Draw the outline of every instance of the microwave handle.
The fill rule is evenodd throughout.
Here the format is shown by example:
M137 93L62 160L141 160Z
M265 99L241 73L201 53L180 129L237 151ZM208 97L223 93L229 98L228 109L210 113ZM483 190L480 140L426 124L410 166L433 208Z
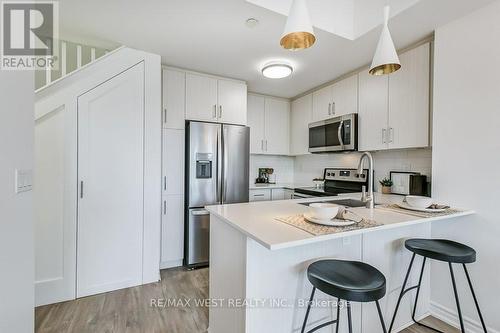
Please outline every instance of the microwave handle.
M342 136L342 129L344 125L344 121L342 120L339 125L338 130L338 137L341 148L343 149L344 145L343 139Z

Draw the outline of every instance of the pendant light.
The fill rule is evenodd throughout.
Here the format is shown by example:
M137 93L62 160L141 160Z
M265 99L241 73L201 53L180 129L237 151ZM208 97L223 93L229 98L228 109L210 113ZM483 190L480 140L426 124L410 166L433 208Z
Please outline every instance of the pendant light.
M377 47L369 73L373 75L379 75L390 74L400 69L401 65L388 27L388 23L390 10L390 6L384 6L384 24L383 28Z
M287 20L284 32L281 38L280 43L283 48L290 50L297 50L309 48L313 45L316 39L310 19L309 12L307 6L306 0L293 0Z

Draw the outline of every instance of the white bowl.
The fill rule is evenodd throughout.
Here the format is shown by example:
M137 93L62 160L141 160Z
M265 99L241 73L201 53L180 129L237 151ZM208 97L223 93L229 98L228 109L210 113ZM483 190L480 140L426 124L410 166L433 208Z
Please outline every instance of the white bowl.
M311 203L309 206L309 213L311 217L322 220L326 220L334 218L338 213L340 207L336 205L327 203Z
M420 196L416 196L410 195L405 197L408 204L409 205L413 207L420 208L427 208L432 205L433 202L432 198Z

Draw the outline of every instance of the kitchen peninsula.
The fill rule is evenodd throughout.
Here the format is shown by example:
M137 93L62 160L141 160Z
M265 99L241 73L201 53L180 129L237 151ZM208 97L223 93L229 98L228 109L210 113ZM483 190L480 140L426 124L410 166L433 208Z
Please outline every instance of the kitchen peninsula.
M299 203L351 198L360 199L359 193L337 197L264 202L211 206L207 208L211 215L210 246L210 298L224 300L221 306L211 308L209 314L210 332L224 333L253 332L299 332L304 316L307 301L312 288L307 279L306 272L307 266L318 259L331 258L362 261L378 268L387 277L387 295L380 301L386 322L393 312L410 258L410 252L403 247L404 240L408 238L430 238L430 223L450 223L459 222L461 216L470 215L474 211L462 211L450 215L425 218L391 211L377 205L373 210L365 208L348 208L353 212L367 219L371 219L380 224L374 227L317 236L279 221L275 218L303 214L308 207ZM370 326L379 325L376 308L353 302L353 314L354 332L371 333ZM325 320L335 319L335 308L328 301L325 305L317 304L309 320L310 328ZM397 332L411 324L411 306L414 296L413 290L402 302L400 313L394 327ZM416 319L428 316L429 285L424 283L420 292ZM376 194L375 200L377 204L395 203L402 200L401 196ZM409 283L416 284L419 272L414 270ZM347 331L346 322L341 319L340 332ZM329 296L319 293L318 299L333 301ZM424 281L429 279L428 269L424 275ZM419 257L417 265L421 262Z

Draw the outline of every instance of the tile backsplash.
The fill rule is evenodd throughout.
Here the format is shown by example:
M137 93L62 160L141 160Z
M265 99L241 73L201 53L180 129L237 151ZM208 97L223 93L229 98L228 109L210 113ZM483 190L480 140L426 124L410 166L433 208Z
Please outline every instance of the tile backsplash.
M277 176L277 182L285 183L308 184L312 184L312 179L318 177L322 177L324 168L329 167L352 168L356 168L361 154L359 153L340 153L336 154L315 154L292 157L281 156L251 155L250 160L250 181L252 184L257 176L259 167L273 167ZM428 177L428 181L431 181L432 153L432 149L418 149L396 150L373 152L375 171L375 190L379 189L378 180L389 176L389 171L410 171L419 172ZM364 166L367 168L367 162Z

